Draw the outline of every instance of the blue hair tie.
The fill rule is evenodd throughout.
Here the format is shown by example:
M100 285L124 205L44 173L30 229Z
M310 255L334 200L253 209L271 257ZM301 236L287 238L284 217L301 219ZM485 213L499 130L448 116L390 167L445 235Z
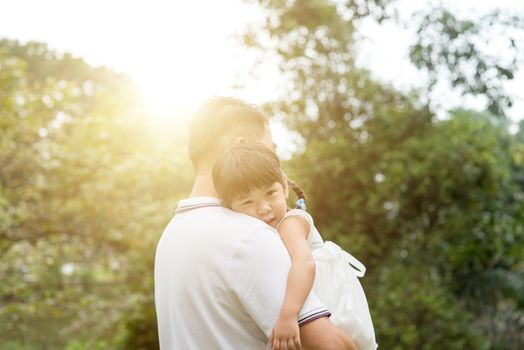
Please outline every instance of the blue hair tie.
M299 209L306 211L307 207L306 208L305 200L303 198L299 198L296 203L296 208Z

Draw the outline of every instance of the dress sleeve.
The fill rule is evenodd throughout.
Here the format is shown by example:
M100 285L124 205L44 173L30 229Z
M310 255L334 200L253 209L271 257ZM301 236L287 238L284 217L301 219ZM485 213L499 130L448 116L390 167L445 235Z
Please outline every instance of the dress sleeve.
M291 216L298 216L303 218L308 222L309 226L309 231L308 235L307 240L310 238L314 228L314 224L313 219L310 214L303 210L299 209L292 209L285 213L284 219Z
M287 277L291 262L287 250L276 232L268 227L260 229L244 237L232 260L230 268L229 281L232 291L236 295L246 311L253 319L268 337L269 337L279 314L284 297L287 284ZM329 316L329 312L326 308L318 299L315 294L311 292L299 314L299 326L318 318Z

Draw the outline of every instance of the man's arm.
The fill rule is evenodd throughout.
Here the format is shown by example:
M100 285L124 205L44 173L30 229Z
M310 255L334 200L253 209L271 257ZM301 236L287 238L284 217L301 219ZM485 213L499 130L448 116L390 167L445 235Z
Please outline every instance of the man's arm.
M300 327L300 335L302 347L303 350L357 350L357 348L350 338L332 324L327 317L321 317Z

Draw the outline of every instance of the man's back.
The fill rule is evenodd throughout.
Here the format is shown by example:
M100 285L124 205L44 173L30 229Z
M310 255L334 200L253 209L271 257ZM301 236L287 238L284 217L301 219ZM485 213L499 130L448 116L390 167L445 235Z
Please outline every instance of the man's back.
M157 248L155 264L155 298L161 349L230 349L234 348L263 349L276 319L283 299L290 261L286 250L275 231L259 220L222 208L217 199L202 197L181 201L176 215L164 231ZM302 320L327 314L327 310L314 297L310 297L301 313Z

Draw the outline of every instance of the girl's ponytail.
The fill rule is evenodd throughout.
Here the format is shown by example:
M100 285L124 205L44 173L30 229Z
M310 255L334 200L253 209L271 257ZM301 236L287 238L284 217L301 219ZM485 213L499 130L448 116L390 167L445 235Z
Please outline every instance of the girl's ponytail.
M296 208L299 209L306 210L305 199L306 201L306 196L303 190L294 182L288 179L287 180L288 186L294 191L297 196L298 199L296 203Z
M298 199L306 199L305 193L302 190L296 183L288 179L287 178L288 185L296 194Z

